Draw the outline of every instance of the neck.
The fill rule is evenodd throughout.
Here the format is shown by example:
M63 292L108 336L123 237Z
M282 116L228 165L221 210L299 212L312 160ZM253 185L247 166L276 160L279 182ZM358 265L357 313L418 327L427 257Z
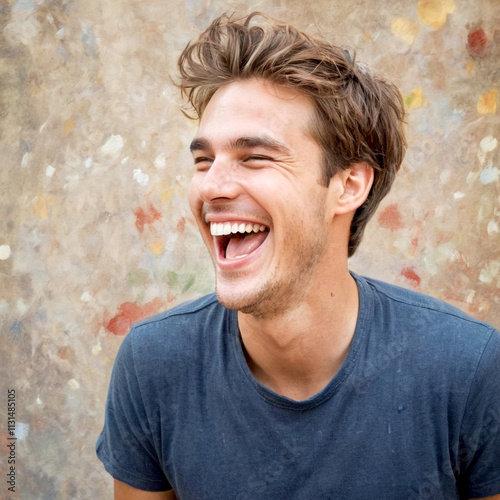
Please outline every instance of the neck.
M267 317L257 317L239 312L238 317L241 335L249 368L257 380L279 394L298 400L303 400L312 396L324 388L338 371L347 354L355 330L359 306L357 286L346 267L345 270L315 285L294 307Z

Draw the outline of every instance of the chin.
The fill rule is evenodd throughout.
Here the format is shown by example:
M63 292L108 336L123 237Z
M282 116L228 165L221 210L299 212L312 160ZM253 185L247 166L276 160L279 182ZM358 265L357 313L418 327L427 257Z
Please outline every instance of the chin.
M282 288L277 282L263 286L258 290L237 291L235 285L226 287L216 283L216 293L219 303L228 309L235 310L245 314L251 315L257 318L264 318L281 314L289 308L290 303L293 303L287 295L282 293Z

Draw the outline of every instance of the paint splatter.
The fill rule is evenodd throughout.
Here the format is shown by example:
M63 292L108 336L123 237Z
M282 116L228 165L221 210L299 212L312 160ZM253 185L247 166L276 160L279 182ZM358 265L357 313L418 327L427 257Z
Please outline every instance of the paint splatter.
M494 151L498 145L498 141L495 137L491 136L485 136L480 142L480 148L483 153L488 153Z
M109 156L113 156L121 151L124 145L124 139L119 135L111 135L106 142L102 147L101 150L105 155Z
M56 170L52 165L48 165L45 171L45 175L50 178L52 178Z
M426 100L423 95L423 91L422 88L415 88L410 94L405 97L405 105L409 110L416 109L427 106L428 104Z
M417 287L420 285L421 279L419 275L415 272L414 268L410 267L406 267L401 270L401 275L407 279L411 282L413 286Z
M141 207L137 208L134 212L136 219L136 227L138 231L142 234L146 225L151 225L160 219L162 215L152 204L149 204L145 210Z
M7 260L11 255L11 249L9 245L5 244L0 246L0 260Z
M76 379L73 378L68 381L68 385L69 385L71 389L76 390L80 388L80 384L79 383Z
M494 182L498 181L500 178L500 170L496 167L491 166L493 165L488 165L486 168L481 171L479 178L480 182L484 185Z
M165 248L165 242L163 241L157 241L151 245L151 249L152 253L156 255L160 255L164 252Z
M73 117L70 118L64 122L63 129L63 131L64 135L68 135L74 128L75 126L75 122Z
M486 263L480 273L479 278L480 281L486 284L491 284L500 272L500 261L492 261L487 263Z
M154 161L154 165L157 169L161 170L165 168L167 164L165 154L162 153L156 157Z
M58 349L57 354L60 359L67 360L74 355L74 351L72 347L68 346L63 346Z
M163 305L161 299L156 298L151 301L141 306L138 305L132 302L126 302L120 305L117 314L106 324L106 329L115 335L119 335L119 336L127 334L133 324L143 318L156 314L162 309Z
M418 15L422 22L433 28L439 29L446 23L448 15L454 11L455 7L453 0L419 0L417 11Z
M13 324L10 326L9 330L9 334L13 336L14 340L18 341L20 337L23 330L23 324L21 321L15 320Z
M29 424L24 423L20 422L16 422L15 427L15 435L18 441L22 441L28 436L30 427Z
M382 210L378 217L378 221L381 226L390 230L395 231L404 227L403 220L398 208L397 204L392 204L387 206L384 210Z
M489 91L484 93L480 98L477 107L477 111L481 114L491 114L496 112L497 102L498 89L494 88Z
M149 177L147 174L143 173L141 169L134 169L133 173L133 177L136 182L141 186L143 186L143 187L147 185L149 181Z
M467 49L468 53L473 59L482 58L487 55L488 40L484 31L481 27L472 31L468 34Z
M50 195L44 194L40 194L36 199L34 207L34 212L39 218L43 220L47 218L48 214L49 207L53 204L53 199Z
M419 31L419 24L418 22L408 18L394 18L391 23L391 29L393 34L398 37L403 39L408 45L412 45L416 36Z

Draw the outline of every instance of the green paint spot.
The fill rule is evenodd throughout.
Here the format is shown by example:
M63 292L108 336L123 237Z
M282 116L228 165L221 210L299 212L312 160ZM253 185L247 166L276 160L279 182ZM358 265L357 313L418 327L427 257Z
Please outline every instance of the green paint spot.
M193 274L191 274L187 276L187 280L182 290L183 293L190 289L195 282L195 275Z
M137 269L132 271L128 274L126 278L126 282L128 286L144 286L148 282L149 276L149 272L144 269Z

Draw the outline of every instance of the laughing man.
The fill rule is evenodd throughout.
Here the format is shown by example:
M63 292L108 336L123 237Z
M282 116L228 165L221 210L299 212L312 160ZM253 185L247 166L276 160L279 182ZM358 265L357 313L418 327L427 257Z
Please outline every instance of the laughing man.
M434 299L350 273L347 262L360 242L366 223L390 188L405 151L403 103L395 87L352 59L347 51L258 14L240 21L221 15L198 39L188 45L179 59L180 89L199 117L199 127L191 145L195 168L189 196L190 205L215 267L216 293L181 306L135 325L123 342L114 367L107 404L105 426L97 445L98 455L114 479L116 499L156 500L163 499L320 499L379 500L500 498L500 335L494 329Z

